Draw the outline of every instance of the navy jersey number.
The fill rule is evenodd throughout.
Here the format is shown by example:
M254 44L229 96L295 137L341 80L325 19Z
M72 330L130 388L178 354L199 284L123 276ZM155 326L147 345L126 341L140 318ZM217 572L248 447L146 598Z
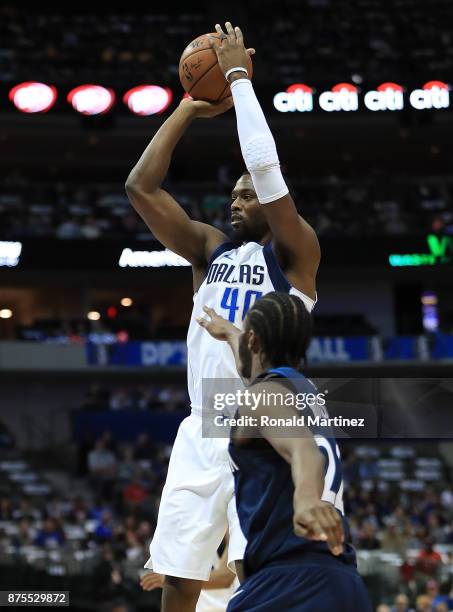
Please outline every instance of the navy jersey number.
M343 486L341 462L339 447L334 440L319 435L315 435L315 441L326 459L326 464L324 490L321 499L330 503L336 507L344 515L343 492Z
M221 302L221 308L228 311L228 320L233 323L236 321L236 313L241 309L241 320L244 320L247 313L256 300L262 296L262 292L251 290L247 290L245 294L242 309L238 303L239 301L239 288L234 288L226 287Z

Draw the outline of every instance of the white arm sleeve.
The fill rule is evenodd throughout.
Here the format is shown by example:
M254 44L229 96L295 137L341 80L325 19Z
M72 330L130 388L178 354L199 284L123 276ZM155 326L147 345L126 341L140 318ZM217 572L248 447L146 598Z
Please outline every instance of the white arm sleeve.
M234 102L237 121L237 127L242 154L247 168L250 173L259 202L263 204L277 200L289 192L281 172L275 142L253 88L251 81L245 78L232 81L231 90Z

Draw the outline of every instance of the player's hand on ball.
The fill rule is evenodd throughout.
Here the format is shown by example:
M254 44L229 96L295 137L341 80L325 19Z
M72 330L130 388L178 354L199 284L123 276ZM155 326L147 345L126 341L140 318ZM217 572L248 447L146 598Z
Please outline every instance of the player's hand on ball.
M141 588L145 591L151 591L157 588L162 588L164 584L165 577L163 575L152 572L150 572L143 575L140 580L140 584Z
M212 309L204 305L203 310L209 316L210 320L199 317L196 319L199 325L207 330L211 336L218 340L227 341L229 336L232 332L237 330L234 325L219 315Z
M255 49L246 49L244 44L242 32L238 26L234 28L230 22L226 22L225 25L226 34L220 25L216 24L215 29L222 39L220 44L212 37L210 37L211 44L217 55L219 65L224 74L232 68L241 67L247 69L248 60L248 56L255 53Z
M318 499L297 499L295 496L294 503L294 513L293 517L294 531L297 536L318 541L326 541L332 554L337 555L341 554L343 550L344 535L342 522L338 512L331 504Z
M225 112L233 107L233 100L232 96L230 96L219 102L215 103L199 100L194 100L190 97L186 97L181 101L180 105L191 113L193 117L202 118L212 118Z

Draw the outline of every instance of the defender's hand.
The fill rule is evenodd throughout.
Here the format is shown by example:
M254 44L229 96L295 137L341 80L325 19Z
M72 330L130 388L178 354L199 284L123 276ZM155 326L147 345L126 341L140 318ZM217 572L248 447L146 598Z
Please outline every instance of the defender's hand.
M253 48L245 49L242 32L238 26L234 28L230 22L225 22L226 34L220 25L216 24L215 29L221 38L220 42L211 36L209 39L212 47L216 52L219 64L221 69L224 74L231 68L240 67L247 69L248 63L248 56L254 55L255 51Z
M338 512L333 505L316 498L300 499L296 494L294 498L294 512L293 519L294 531L297 536L317 541L326 541L330 550L336 556L342 553L344 538L343 525Z
M233 107L233 100L231 96L219 102L215 103L199 100L195 100L190 97L184 98L180 103L180 107L190 114L193 118L212 118L225 112Z
M207 330L211 336L218 340L227 341L231 334L235 333L239 333L239 330L230 322L219 315L212 309L204 305L203 309L210 318L210 320L199 317L196 319L199 325Z
M162 588L164 584L164 576L151 571L151 572L147 573L142 576L140 580L140 584L141 588L145 591L151 591L157 588Z

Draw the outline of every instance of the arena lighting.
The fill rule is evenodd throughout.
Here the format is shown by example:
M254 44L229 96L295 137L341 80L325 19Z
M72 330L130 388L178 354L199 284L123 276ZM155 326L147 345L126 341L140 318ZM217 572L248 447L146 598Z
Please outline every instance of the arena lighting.
M429 332L433 332L437 331L439 324L438 307L438 301L437 296L434 292L430 291L426 291L421 294L422 312L422 320L424 329Z
M152 85L140 85L131 89L124 95L123 100L124 104L128 106L129 110L136 115L147 116L162 113L171 103L173 96L172 92L169 88Z
M5 266L10 267L14 267L18 265L22 248L22 242L0 241L0 267Z
M393 267L408 267L431 266L450 263L453 259L453 237L449 236L444 236L440 237L434 234L429 234L426 238L430 253L392 254L389 255L389 264Z
M191 264L186 260L178 255L167 249L159 251L133 251L129 248L125 248L122 252L118 264L121 267L130 267L134 268L141 267L152 267L175 266L190 266Z
M3 319L8 319L12 318L13 314L12 310L8 309L1 309L0 312L0 318Z
M9 99L19 111L26 113L43 113L48 111L54 105L57 98L57 92L56 88L39 82L29 81L17 85L10 90L9 95Z
M101 316L99 312L95 311L91 311L87 313L87 318L91 321L96 321L100 320Z
M113 90L97 85L88 84L79 86L70 91L67 97L68 102L72 105L75 110L80 113L86 115L95 115L108 113L115 101L115 94Z
M125 297L121 299L121 302L120 302L123 307L129 307L133 305L133 301L131 298Z
M110 318L114 318L117 316L118 312L117 308L114 306L109 306L107 309L107 316Z

